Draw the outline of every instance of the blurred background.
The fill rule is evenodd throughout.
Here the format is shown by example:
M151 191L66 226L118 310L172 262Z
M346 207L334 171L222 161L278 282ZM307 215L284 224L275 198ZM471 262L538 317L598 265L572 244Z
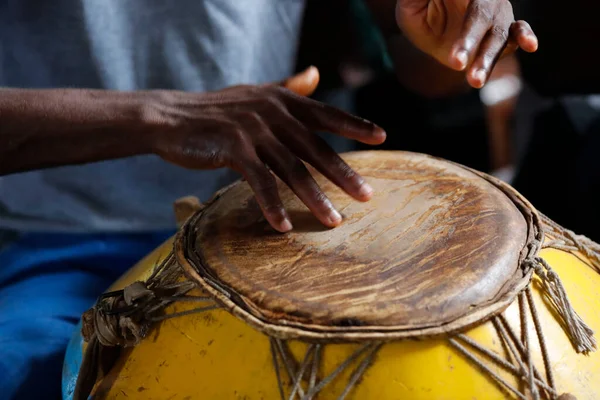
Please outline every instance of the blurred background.
M594 64L565 65L551 53L588 59L596 59L588 51L573 44L572 39L581 41L582 30L573 30L567 35L558 36L549 21L565 11L560 5L545 4L542 8L535 0L515 5L515 16L530 21L542 44L536 55L520 54L502 59L485 87L456 97L437 99L424 98L403 87L395 77L382 36L362 0L328 0L325 4L316 0L308 0L298 58L298 70L314 64L321 70L321 84L315 97L377 123L388 132L388 140L380 148L421 152L451 160L493 175L511 184L531 201L538 210L579 233L600 241L598 202L600 198L600 169L595 154L600 145L599 98L593 95L595 88L588 75ZM325 139L339 152L368 148L330 135L324 135ZM573 71L582 76L580 81Z

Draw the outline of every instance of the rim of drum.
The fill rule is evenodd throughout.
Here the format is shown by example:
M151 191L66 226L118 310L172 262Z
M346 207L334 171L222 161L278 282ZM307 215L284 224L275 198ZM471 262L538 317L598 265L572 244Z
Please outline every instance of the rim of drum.
M524 217L527 227L527 239L519 258L519 267L507 284L512 286L500 297L489 303L466 312L460 317L444 324L425 327L387 326L362 326L358 327L310 325L287 321L283 323L275 323L258 317L242 302L236 302L235 290L228 288L224 284L204 275L200 271L211 267L204 265L201 255L191 255L188 250L195 247L195 237L193 228L207 210L232 187L244 183L239 180L216 193L204 207L189 218L176 235L173 247L176 259L187 277L214 298L216 302L233 315L258 330L272 337L280 339L297 339L313 342L343 342L386 341L411 338L420 339L437 337L459 332L484 323L489 319L501 313L515 300L517 295L529 285L533 272L532 268L523 266L523 261L530 251L533 240L543 243L544 235L539 214L532 204L511 186L492 176L457 163L425 154L405 151L392 151L398 154L411 154L454 165L472 173L496 187L510 199ZM372 150L342 153L342 158L353 154L378 153L391 151ZM536 255L539 250L534 248Z

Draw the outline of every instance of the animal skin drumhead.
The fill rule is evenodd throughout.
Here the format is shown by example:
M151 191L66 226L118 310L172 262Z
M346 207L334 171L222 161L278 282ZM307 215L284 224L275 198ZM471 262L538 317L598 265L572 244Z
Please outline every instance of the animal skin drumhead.
M528 223L517 203L519 196L500 184L457 164L416 153L371 151L343 154L344 159L374 187L373 199L361 204L312 169L317 181L345 219L340 226L332 229L323 226L285 184L278 182L281 197L294 225L294 231L283 234L272 229L264 218L249 185L242 181L219 193L213 201L189 220L179 237L178 256L188 274L238 315L273 333L287 330L297 336L337 332L424 332L430 329L455 329L478 322L498 312L512 301L517 290L525 285L528 277L520 267L522 252L528 241Z

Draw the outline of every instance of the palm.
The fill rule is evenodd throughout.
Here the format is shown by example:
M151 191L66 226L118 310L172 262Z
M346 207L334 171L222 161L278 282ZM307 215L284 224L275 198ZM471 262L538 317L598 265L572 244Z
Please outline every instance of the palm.
M418 48L436 59L443 64L448 65L448 60L451 49L460 36L467 8L470 0L398 0L397 19L403 32L412 43Z

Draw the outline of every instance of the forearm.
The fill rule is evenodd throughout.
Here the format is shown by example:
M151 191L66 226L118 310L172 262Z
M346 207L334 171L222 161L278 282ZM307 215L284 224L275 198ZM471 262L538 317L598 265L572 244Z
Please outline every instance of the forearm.
M397 34L389 35L387 39L388 50L393 61L397 78L405 87L412 91L425 97L434 98L446 97L463 93L469 90L470 87L466 80L464 71L455 71L443 65L431 57L423 53L412 45L405 37L399 33Z
M140 123L143 109L139 94L97 90L59 89L33 90L27 89L0 89L0 175L56 166L79 164L131 156L149 152L143 137L144 133Z

